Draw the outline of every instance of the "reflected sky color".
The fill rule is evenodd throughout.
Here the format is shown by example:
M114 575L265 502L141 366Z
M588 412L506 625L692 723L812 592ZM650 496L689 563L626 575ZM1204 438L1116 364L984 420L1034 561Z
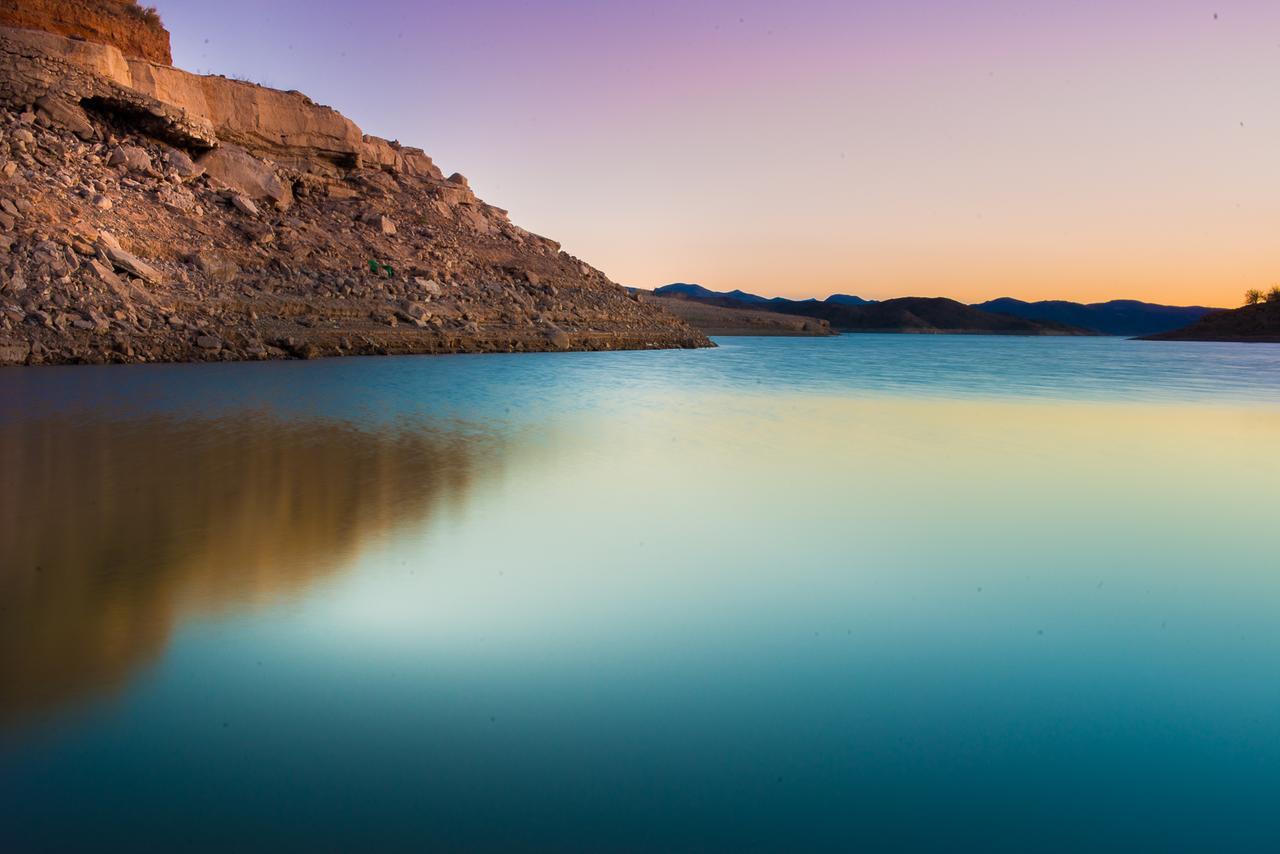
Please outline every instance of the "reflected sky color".
M0 372L0 499L0 642L0 848L227 850L250 840L269 849L548 850L1260 850L1280 831L1274 808L1280 758L1280 590L1274 508L1280 414L1280 347L930 336L844 336L832 340L736 339L712 351L356 359L284 364L112 367Z
M623 283L648 287L676 280L804 298L846 291L872 297L943 295L973 301L1000 296L1097 300L1123 297L1182 304L1239 305L1245 288L1275 285L1280 272L1280 205L1273 152L1280 148L1280 118L1272 95L1280 75L1280 7L1268 0L1207 3L1191 0L981 2L674 2L451 2L284 0L266 5L240 0L216 4L158 0L180 65L302 90L352 116L366 131L424 147L447 172L464 171L483 198L512 211L514 221L558 240Z

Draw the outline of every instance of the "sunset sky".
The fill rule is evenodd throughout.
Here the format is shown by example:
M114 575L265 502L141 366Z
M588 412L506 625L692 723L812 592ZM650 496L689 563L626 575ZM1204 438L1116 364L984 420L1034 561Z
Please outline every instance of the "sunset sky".
M774 2L711 0L446 2L303 0L154 0L172 33L175 64L302 91L341 110L368 132L423 147L446 172L462 171L483 199L510 210L513 222L551 237L624 284L649 287L677 280L800 298L842 292L873 298L940 294L972 302L998 296L1095 300L1124 297L1176 303L1238 305L1246 288L1280 284L1280 1L1080 0L911 0Z

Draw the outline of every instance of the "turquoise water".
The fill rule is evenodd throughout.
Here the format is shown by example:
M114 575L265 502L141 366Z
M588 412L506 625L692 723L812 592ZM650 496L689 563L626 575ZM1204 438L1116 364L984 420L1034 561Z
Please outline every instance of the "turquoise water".
M832 339L723 339L713 351L362 359L269 364L0 370L0 849L7 850L1077 850L1270 850L1280 834L1280 524L1280 346L1015 338L850 335Z

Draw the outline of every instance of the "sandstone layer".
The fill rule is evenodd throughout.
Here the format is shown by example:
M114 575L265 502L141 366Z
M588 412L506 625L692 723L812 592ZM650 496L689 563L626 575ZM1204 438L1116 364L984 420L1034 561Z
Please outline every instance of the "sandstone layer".
M462 175L445 176L422 150L364 134L344 116L303 96L215 76L196 75L125 53L118 43L98 43L35 30L0 28L0 363L143 362L364 354L682 347L709 346L706 337L656 305L640 302L598 270L561 250L559 244L513 225L504 211L477 198Z
M127 56L140 58L167 65L172 63L169 34L154 9L139 6L134 0L10 0L0 6L0 26L41 30L91 42L113 46Z

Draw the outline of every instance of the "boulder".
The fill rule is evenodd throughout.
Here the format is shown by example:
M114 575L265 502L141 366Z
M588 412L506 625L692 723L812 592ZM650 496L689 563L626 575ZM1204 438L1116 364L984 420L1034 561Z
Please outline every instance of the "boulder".
M237 224L237 228L251 243L263 245L273 242L275 238L275 233L269 225L255 220L247 220Z
M216 282L229 282L235 279L240 273L238 266L232 261L216 253L208 251L202 251L195 254L191 260L199 270L212 280Z
M10 278L4 290L11 295L19 293L26 289L26 284L22 269L16 268Z
M128 302L135 300L147 304L153 304L152 296L140 287L117 276L113 269L100 261L93 259L88 262L88 266L109 289L123 301Z
M400 311L413 320L420 320L428 318L430 314L427 308L420 303L410 300L405 300L400 303Z
M431 317L430 312L422 305L414 301L406 300L401 302L395 316L406 322L411 323L420 328L427 326Z
M243 195L237 193L232 195L231 201L234 208L244 214L255 217L259 215L259 210L252 200Z
M444 176L425 152L418 148L407 147L394 140L389 141L372 135L363 135L361 148L362 164L365 168L378 169L388 172L419 177L428 177L439 180Z
M122 248L112 235L104 231L99 234L98 247L108 261L112 263L114 267L152 284L158 283L162 277L158 271Z
M571 346L571 339L567 332L554 324L548 324L545 332L547 340L555 349L566 350Z
M232 145L222 145L202 155L197 164L204 168L209 176L238 191L251 199L268 202L283 210L292 204L292 193L288 185L283 182L271 165L253 156L242 148Z
M441 292L441 287L438 282L422 277L415 277L413 281L416 286L424 292L432 296L438 296Z
M149 155L144 149L136 146L117 146L111 152L107 161L109 166L123 167L127 171L145 172L152 169L153 164Z
M395 173L401 173L405 171L404 159L399 150L399 144L370 135L363 135L361 147L362 165L366 168L374 168Z
M374 226L381 233L388 236L396 234L397 229L393 221L384 215L374 212L366 212L359 217L363 223Z
M438 180L444 177L442 172L422 149L411 147L400 147L400 153L404 162L405 173L418 177L428 177Z
M46 95L36 100L35 105L38 113L55 125L68 129L83 141L95 139L96 131L82 108L59 97Z
M196 164L188 154L176 149L169 149L165 154L165 164L184 180L191 180L204 174L204 168Z
M459 205L474 204L478 201L465 178L456 173L448 179L436 185L433 189L434 196L446 206L441 212L447 214L448 210Z

